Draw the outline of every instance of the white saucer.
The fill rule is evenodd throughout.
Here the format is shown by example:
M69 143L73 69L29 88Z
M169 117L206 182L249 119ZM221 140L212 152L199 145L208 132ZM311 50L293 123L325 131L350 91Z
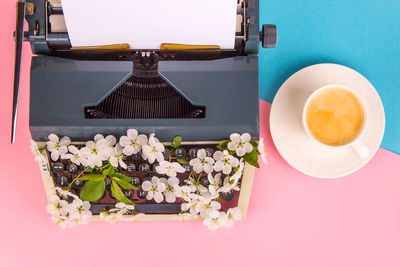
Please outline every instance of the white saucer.
M292 75L280 88L273 101L270 114L270 128L273 141L280 154L291 166L308 175L320 178L337 178L353 173L362 167L371 159L378 149L383 137L385 125L385 118L383 106L379 96L372 84L359 73L345 66L334 64L317 64L305 68ZM310 138L305 132L302 125L302 110L306 99L314 90L329 84L343 84L353 89L364 101L367 109L368 119L365 131L360 137L360 142L367 146L371 154L368 158L363 159L356 153L352 147L342 148L334 148L325 146Z

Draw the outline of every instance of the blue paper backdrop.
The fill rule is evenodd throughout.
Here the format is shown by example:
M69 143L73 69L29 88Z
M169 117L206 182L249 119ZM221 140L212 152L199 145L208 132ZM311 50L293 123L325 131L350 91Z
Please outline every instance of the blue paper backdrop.
M384 105L386 117L386 127L382 147L400 154L400 7L400 0L349 0L345 1L321 0L260 0L260 24L276 24L278 28L278 46L274 49L261 49L260 56L260 97L271 103L276 92L286 79L295 72L309 65L320 63L335 63L344 65L354 69L362 74L374 85L382 99Z

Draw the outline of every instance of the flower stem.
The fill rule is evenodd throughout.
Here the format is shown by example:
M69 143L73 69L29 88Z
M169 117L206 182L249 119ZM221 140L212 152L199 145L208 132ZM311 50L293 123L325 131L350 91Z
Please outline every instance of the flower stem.
M69 191L70 191L70 189L72 185L82 174L88 170L88 167L87 167L80 173L79 173L77 177L73 179L73 180L68 186L63 189Z

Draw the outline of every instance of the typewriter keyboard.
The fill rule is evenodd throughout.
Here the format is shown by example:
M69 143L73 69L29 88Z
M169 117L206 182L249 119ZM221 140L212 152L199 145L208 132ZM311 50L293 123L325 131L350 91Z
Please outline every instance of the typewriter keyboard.
M146 180L150 180L153 176L168 178L164 175L160 175L156 171L157 162L151 164L143 160L140 153L124 158L124 162L128 165L126 170L119 168L115 170L132 178L132 184L140 189L138 190L123 190L126 197L136 204L135 208L138 212L150 214L176 214L181 212L181 206L182 200L178 199L175 203L167 203L164 198L164 202L158 203L146 199L146 191L141 190L141 185ZM67 160L59 160L55 162L51 160L51 175L56 186L63 188L67 186L84 170L84 166L79 166ZM184 158L191 159L196 157L198 149L202 148L206 149L207 156L211 157L216 149L216 145L203 145L183 145L175 150L175 154L171 156L171 160L175 161L179 158ZM106 189L104 196L98 201L91 202L91 210L93 214L98 214L108 205L109 209L118 202L110 191L111 181L110 177L105 179ZM238 200L239 192L233 190L228 193L222 193L222 198L220 198L221 206L224 211L237 206ZM177 175L181 185L185 184L193 167L188 164L181 164L186 169L185 173L178 173ZM79 196L81 189L85 182L78 180L73 183L70 191ZM209 184L207 174L203 173L200 179L200 183L208 188ZM169 150L166 146L164 154L165 159L169 161ZM221 175L221 183L226 176ZM82 176L89 174L85 173Z

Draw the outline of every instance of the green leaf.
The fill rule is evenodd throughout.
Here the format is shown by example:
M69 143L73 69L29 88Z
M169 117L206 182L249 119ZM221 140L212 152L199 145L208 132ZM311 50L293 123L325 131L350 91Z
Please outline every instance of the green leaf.
M123 189L129 190L128 189L138 190L140 189L130 183L124 180L120 179L116 177L112 177L114 181L115 180Z
M111 185L111 189L112 193L117 200L119 200L119 201L129 205L134 205L125 195L120 187L114 179L113 178Z
M227 146L230 141L231 140L224 140L216 147L219 149L223 151L223 150L227 150Z
M172 144L168 143L166 144L163 145L165 146L169 146L167 147L175 148Z
M178 158L177 161L181 164L189 164L189 160L186 158Z
M244 161L258 168L260 167L258 163L258 155L256 151L254 149L252 152L248 153L243 156Z
M258 144L256 141L251 140L249 143L254 147L252 148L256 148L257 150Z
M97 174L88 174L90 175L80 177L76 180L92 181L101 181L105 179L106 177L105 175Z
M176 149L177 148L181 145L182 139L182 137L180 136L175 136L173 139L173 145Z
M114 176L129 183L132 181L132 177L129 177L121 173L117 172L112 175Z
M103 180L88 180L84 185L80 193L80 198L85 201L96 201L100 199L104 194L105 190L105 181Z
M111 164L110 166L102 171L102 174L108 176L110 176L114 174L115 173L115 169Z

